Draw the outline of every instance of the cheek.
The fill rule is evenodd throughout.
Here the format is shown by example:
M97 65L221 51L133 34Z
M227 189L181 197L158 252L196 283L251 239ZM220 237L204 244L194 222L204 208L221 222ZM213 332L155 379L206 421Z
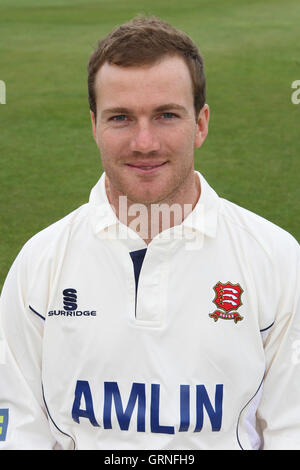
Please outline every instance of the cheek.
M97 142L100 152L102 159L108 162L113 163L117 159L119 159L121 154L121 150L124 149L124 140L117 136L108 129L108 130L98 134L98 142Z
M171 145L174 153L177 154L180 160L188 160L193 157L194 151L194 147L195 135L192 129L184 130L178 129L169 139Z

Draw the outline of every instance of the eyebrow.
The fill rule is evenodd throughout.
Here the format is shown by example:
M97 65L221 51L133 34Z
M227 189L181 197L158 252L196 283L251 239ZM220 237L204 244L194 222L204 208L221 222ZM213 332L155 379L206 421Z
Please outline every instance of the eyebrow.
M187 112L186 108L178 104L174 103L167 103L169 104L162 105L156 108L155 109L156 112L161 112L172 109L175 110Z
M176 110L184 112L187 112L186 108L178 104L174 103L166 103L168 104L161 105L155 108L153 112L162 112L170 110ZM111 107L113 108L108 108L102 111L102 116L105 116L111 114L130 114L132 111L127 108L123 107Z

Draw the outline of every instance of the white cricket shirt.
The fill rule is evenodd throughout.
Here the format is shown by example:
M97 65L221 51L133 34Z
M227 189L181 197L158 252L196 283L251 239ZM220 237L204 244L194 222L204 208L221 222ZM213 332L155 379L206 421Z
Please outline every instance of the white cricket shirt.
M147 246L135 231L119 222L107 199L103 175L91 192L89 202L29 240L19 254L8 275L1 295L0 422L0 449L11 449L300 449L300 320L299 245L290 234L255 214L219 197L199 173L202 191L198 204L182 224L162 232Z

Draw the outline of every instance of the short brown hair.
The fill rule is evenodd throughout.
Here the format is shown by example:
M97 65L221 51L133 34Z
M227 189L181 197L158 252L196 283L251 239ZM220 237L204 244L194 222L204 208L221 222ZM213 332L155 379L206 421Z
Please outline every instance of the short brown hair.
M105 62L116 65L126 67L144 65L151 65L166 55L177 55L182 57L185 61L190 71L193 87L195 113L197 117L201 109L205 103L206 95L206 88L203 59L196 45L189 36L162 20L156 17L145 17L139 15L131 21L116 28L106 37L100 40L97 47L91 56L88 65L88 93L90 109L96 117L96 106L95 81L96 74L100 68Z

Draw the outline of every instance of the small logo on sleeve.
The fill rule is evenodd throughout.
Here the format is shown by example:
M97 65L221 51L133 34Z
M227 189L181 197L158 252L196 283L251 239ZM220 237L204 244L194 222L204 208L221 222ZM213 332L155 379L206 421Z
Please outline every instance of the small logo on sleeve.
M214 319L215 323L219 318L224 319L228 319L232 320L236 323L242 320L244 318L236 311L242 304L241 297L243 290L239 284L233 284L229 282L225 283L218 282L214 287L215 295L214 302L219 309L214 312L209 314L210 317Z
M0 441L5 441L7 432L9 415L9 410L7 409L0 409Z
M96 310L82 309L79 300L79 306L78 308L77 290L73 288L67 288L62 291L63 301L63 310L58 309L52 310L48 312L48 317L53 316L76 317L89 317L96 316L97 314Z

